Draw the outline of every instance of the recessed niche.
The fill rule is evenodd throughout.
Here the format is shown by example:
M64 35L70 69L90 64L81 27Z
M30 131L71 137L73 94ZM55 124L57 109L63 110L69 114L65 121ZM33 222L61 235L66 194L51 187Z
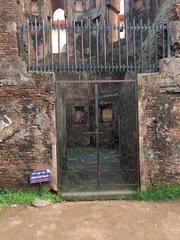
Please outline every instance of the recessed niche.
M40 14L39 13L39 7L38 0L31 0L31 10L33 14L34 15Z
M84 10L84 4L82 0L79 0L75 1L75 11L78 12L83 12Z
M104 123L111 123L113 120L113 105L111 104L106 104L101 106L100 107L100 114L101 122Z
M74 109L74 120L75 124L84 124L86 121L86 114L84 106L75 106Z

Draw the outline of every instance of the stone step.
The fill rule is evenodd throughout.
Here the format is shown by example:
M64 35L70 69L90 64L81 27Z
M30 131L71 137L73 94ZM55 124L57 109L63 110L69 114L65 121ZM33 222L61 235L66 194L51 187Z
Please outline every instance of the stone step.
M123 189L125 190L109 191L104 191L86 192L80 192L66 193L62 193L61 195L64 201L93 201L116 200L126 200L130 198L135 192L135 190L127 189Z

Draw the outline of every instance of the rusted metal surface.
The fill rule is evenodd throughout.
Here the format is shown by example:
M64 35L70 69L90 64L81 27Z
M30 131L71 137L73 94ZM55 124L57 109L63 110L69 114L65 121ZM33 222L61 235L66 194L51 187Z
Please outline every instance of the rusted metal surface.
M135 18L132 23L126 19L124 25L113 25L105 21L99 22L97 19L96 22L85 22L82 18L81 22L72 21L72 22L65 21L64 26L59 22L52 23L52 19L48 24L43 20L39 23L35 18L35 22L26 21L24 25L19 26L20 42L20 49L22 60L27 63L27 69L30 71L43 71L66 72L81 72L85 71L104 72L123 72L127 71L144 72L154 72L159 70L159 59L167 57L170 43L169 38L170 38L167 25L165 21L150 23L150 21L144 23L142 19L139 23ZM61 46L63 36L65 39L65 44L62 51ZM57 48L57 52L53 52L53 44L58 44ZM32 41L34 53L30 52L30 45ZM32 53L35 57L35 61L30 61ZM57 39L52 38L54 33ZM24 57L27 53L28 57Z

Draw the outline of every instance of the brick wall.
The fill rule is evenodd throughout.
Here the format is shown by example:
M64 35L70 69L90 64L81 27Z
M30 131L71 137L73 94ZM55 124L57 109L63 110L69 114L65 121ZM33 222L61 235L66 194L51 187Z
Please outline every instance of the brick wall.
M0 79L4 79L8 76L18 74L20 71L19 67L20 63L18 55L18 50L17 29L17 5L15 0L10 0L8 1L2 0L0 4Z
M27 76L28 80L27 82L19 85L4 85L0 87L0 187L10 186L19 187L28 187L28 178L31 171L49 168L52 170L53 178L52 184L56 189L56 148L55 125L55 116L54 112L55 98L55 80L53 74L38 74L34 73Z
M179 68L180 64L180 58L162 59L162 65L161 72L156 74L141 74L138 76L139 92L139 115L140 137L140 153L141 175L141 179L142 187L150 185L155 185L161 183L180 183L180 72Z

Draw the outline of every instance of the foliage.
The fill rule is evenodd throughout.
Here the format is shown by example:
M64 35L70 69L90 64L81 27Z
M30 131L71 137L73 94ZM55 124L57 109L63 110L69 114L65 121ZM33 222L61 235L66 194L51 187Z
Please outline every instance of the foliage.
M145 201L161 201L176 200L180 200L180 185L170 185L168 186L161 186L157 187L149 188L142 192L138 191L131 197L132 200Z
M55 194L50 192L48 189L44 189L40 191L35 191L29 192L19 191L15 192L8 189L5 189L0 192L0 208L3 207L5 207L13 204L30 205L33 201L36 198L40 198L46 200L50 200L54 203L60 202L61 201L61 197Z

